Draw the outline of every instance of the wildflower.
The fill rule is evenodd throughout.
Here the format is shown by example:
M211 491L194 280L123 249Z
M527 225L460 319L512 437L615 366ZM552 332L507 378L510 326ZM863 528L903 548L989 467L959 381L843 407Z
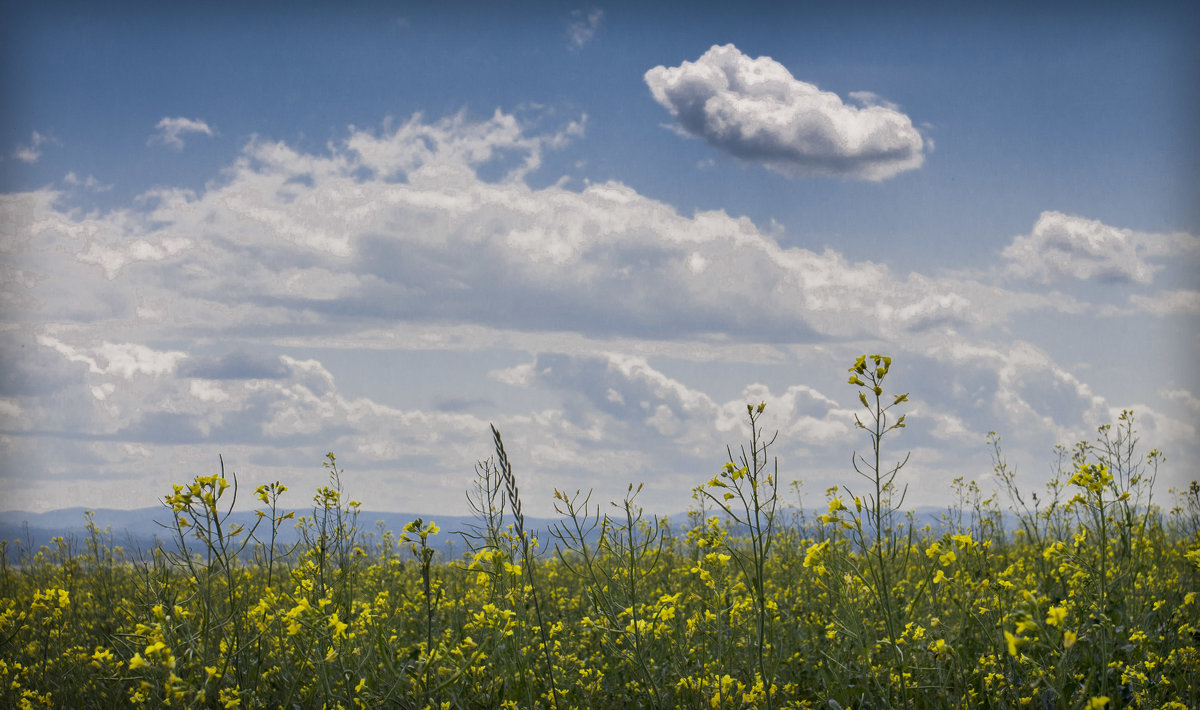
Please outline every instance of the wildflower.
M135 670L141 668L147 665L146 661L140 653L135 653L129 662L129 670Z
M1090 699L1086 706L1086 710L1101 710L1109 704L1110 698L1106 696L1097 696Z
M1006 630L1004 633L1005 638L1009 655L1015 657L1018 655L1018 648L1024 640Z
M1066 609L1061 606L1052 606L1048 611L1046 623L1052 626L1060 626L1065 618L1066 614Z
M806 552L802 567L814 569L819 576L823 576L826 572L826 569L820 560L822 554L828 547L831 542L827 539L819 543L811 545Z
M111 660L113 657L112 651L104 648L98 647L92 655L92 659L97 662L105 662Z
M241 705L241 701L237 688L221 688L218 699L227 710L231 708L236 708Z
M329 627L333 632L333 637L338 638L344 635L348 625L340 620L336 611L330 617L328 623Z

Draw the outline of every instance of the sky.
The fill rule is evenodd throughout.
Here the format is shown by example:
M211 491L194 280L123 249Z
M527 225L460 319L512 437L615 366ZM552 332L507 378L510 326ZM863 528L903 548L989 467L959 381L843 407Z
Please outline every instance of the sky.
M907 394L906 427L884 438L884 460L910 459L898 475L910 505L954 505L957 477L997 492L987 435L994 431L1025 490L1038 490L1054 469L1054 447L1096 438L1098 427L1133 409L1142 452L1162 450L1155 500L1192 481L1200 461L1200 132L1200 12L1194 4L857 4L777 3L646 7L644 3L3 4L0 56L0 510L155 506L174 484L225 468L237 473L246 505L254 486L279 479L291 488L283 504L303 508L326 479L324 454L335 451L347 494L369 510L463 515L477 462L491 456L491 424L500 429L529 514L552 514L554 490L595 490L594 501L615 500L639 482L647 511L677 515L747 437L746 405L762 403L787 502L818 506L831 485L863 491L850 457L870 449L847 370L861 353L892 356L886 391Z

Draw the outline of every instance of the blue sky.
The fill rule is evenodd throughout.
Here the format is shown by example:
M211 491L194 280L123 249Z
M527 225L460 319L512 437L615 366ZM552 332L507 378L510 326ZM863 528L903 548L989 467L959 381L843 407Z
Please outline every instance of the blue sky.
M948 482L961 474L990 486L986 432L996 430L1029 486L1041 485L1056 443L1071 444L1133 407L1145 444L1167 452L1158 488L1186 485L1197 463L1200 205L1200 58L1194 42L1200 11L1186 5L1013 5L989 11L942 4L834 9L806 3L680 9L637 5L361 3L349 9L312 5L49 5L4 7L0 131L0 309L0 496L4 509L150 506L177 481L212 469L219 452L245 480L289 482L300 506L322 478L321 456L333 449L347 468L349 490L378 509L463 513L474 462L489 455L489 422L502 428L532 511L549 512L553 488L595 487L602 498L643 480L645 505L678 513L742 435L744 403L766 401L785 479L802 479L810 501L846 477L850 452L867 444L852 428L856 401L844 371L862 351L894 356L894 380L914 400L896 449L915 452L904 478L920 503L948 504Z

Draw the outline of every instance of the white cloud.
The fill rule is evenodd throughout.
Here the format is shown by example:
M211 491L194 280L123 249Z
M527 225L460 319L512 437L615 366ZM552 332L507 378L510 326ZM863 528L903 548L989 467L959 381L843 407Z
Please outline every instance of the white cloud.
M1182 389L1173 389L1163 393L1167 400L1177 403L1182 406L1191 414L1200 417L1200 399L1190 392Z
M345 331L345 324L442 321L535 331L573 331L595 335L674 340L716 333L780 342L979 327L1003 321L1016 311L1063 305L1045 297L1002 292L967 279L896 276L881 264L849 261L837 252L784 248L750 221L717 211L686 216L617 182L592 184L577 192L555 185L534 191L520 177L540 164L541 154L582 131L577 121L547 135L528 136L514 117L499 112L486 121L470 123L461 115L426 124L416 118L383 133L356 130L326 155L302 154L281 143L251 142L220 184L200 194L162 189L140 199L146 207L83 216L57 209L54 198L33 193L12 200L8 209L16 233L38 236L39 254L70 253L78 264L96 266L110 285L72 277L72 293L94 289L90 317L134 310L115 297L136 280L138 311L150 319L201 319L219 328L292 324ZM499 159L516 166L499 182L483 182L475 172ZM214 308L240 314L237 322L210 319ZM53 291L45 301L47 309L61 297Z
M586 13L579 8L571 12L571 20L568 25L567 33L570 49L579 50L593 39L602 21L604 14L603 10L598 8L591 8Z
M198 119L190 119L182 117L163 117L156 126L157 132L147 141L147 145L162 144L179 150L184 147L183 135L194 133L205 135L211 137L215 135L213 130L205 121Z
M14 398L0 397L0 428L7 430L14 430L23 429L28 427L28 419L26 414L18 401Z
M1149 296L1134 294L1130 295L1129 300L1132 307L1138 311L1146 312L1159 317L1178 316L1191 316L1200 315L1200 291L1188 289L1177 289L1157 293Z
M115 343L104 341L94 347L75 347L49 335L38 335L37 340L38 344L56 351L68 361L86 364L90 373L102 375L116 375L129 380L136 375L160 376L174 372L179 361L185 358L186 354L180 351L159 351L137 343Z
M141 238L112 248L104 243L93 242L86 253L79 254L78 259L83 262L96 264L102 267L108 280L114 279L121 269L129 263L137 262L160 261L171 257L192 246L192 240L180 237L167 237L158 239L156 244Z
M415 119L376 131L354 129L322 153L304 153L282 142L253 141L222 176L197 193L163 188L108 213L71 209L68 194L45 191L0 197L0 260L4 303L21 303L21 319L0 329L0 355L17 364L14 377L0 371L1 414L19 412L24 431L73 433L76 437L25 438L3 451L26 452L60 479L133 475L154 491L170 490L153 472L192 468L217 448L300 490L321 480L306 470L332 449L369 480L428 496L410 503L380 494L378 504L435 511L454 508L473 462L488 453L488 422L499 424L535 504L549 509L548 488L647 480L647 499L674 513L684 492L712 475L728 444L743 438L746 401L765 401L789 474L816 484L841 481L856 433L845 368L859 352L883 350L897 357L897 381L912 387L915 406L901 445L951 450L943 463L926 463L931 481L971 472L975 455L987 462L977 434L994 428L1041 451L1101 424L1111 409L1099 386L1008 331L1023 311L1089 316L1089 304L1063 297L1004 289L968 274L897 274L880 262L856 261L833 249L784 248L771 230L718 210L685 215L618 182L534 189L522 179L551 150L583 131L579 122L536 136L514 117L500 113L480 122L457 116L431 122ZM404 363L436 353L476 354L475 392L448 363L425 400L411 401L387 388L346 383L366 375L324 353L361 347L392 351L405 378ZM1142 236L1146 261L1187 252L1190 238ZM735 384L713 382L678 363L715 368L719 362L750 373ZM468 408L436 404L468 395L481 404Z
M514 154L525 156L506 176L507 181L518 180L540 167L543 150L561 147L573 138L583 136L586 116L567 123L559 132L541 136L528 136L515 116L497 110L489 120L480 122L468 121L464 113L428 124L419 113L393 131L385 130L380 134L354 129L345 143L348 153L337 157L352 160L359 166L371 169L379 178L418 177L411 174L419 169L424 179L449 185L465 176L474 177L467 168L477 168ZM254 156L279 168L304 173L306 168L335 169L348 165L344 160L324 161L297 154L282 144L259 145Z
M96 178L90 174L84 179L79 178L73 170L64 176L64 182L73 186L82 187L95 192L106 192L112 189L112 184L103 184Z
M1018 340L1008 343L971 342L959 341L933 347L922 353L938 364L930 373L931 380L917 383L927 390L936 390L950 372L960 388L928 394L944 402L959 401L958 412L974 410L975 428L980 431L995 429L1020 437L1042 439L1047 450L1055 443L1071 443L1083 437L1089 429L1106 421L1110 403L1078 375L1058 363L1043 349L1027 341ZM962 381L971 383L969 387L961 386ZM968 418L964 424L973 426ZM946 415L944 410L935 415Z
M23 162L30 164L36 163L40 158L42 154L42 145L49 142L57 144L58 141L49 136L33 130L30 145L19 146L15 152L14 157Z
M1008 262L1007 273L1012 276L1050 284L1065 279L1091 280L1148 284L1164 266L1150 262L1153 257L1177 256L1195 252L1196 239L1183 235L1150 235L1110 226L1099 221L1047 210L1041 214L1029 235L1017 236L1001 253Z
M967 445L976 444L986 439L977 432L969 430L965 423L961 418L950 413L934 413L929 416L933 423L931 434L938 439ZM915 413L914 416L920 416L920 413Z
M190 384L190 393L202 402L211 403L220 403L228 400L230 395L223 390L220 386L210 381L202 380L192 380Z
M644 78L657 102L667 109L682 132L701 138L709 144L740 159L760 164L786 175L825 175L879 181L922 166L926 144L909 117L868 91L850 94L862 107L848 106L835 94L794 78L787 68L770 57L749 58L732 44L712 47L696 61L669 68L660 65L647 71Z

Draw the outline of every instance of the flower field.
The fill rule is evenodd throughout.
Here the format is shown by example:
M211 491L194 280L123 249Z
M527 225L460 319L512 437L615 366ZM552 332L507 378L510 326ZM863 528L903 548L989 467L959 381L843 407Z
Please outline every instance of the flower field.
M257 488L258 523L246 529L229 520L238 487L232 474L201 476L163 495L175 521L156 550L122 550L107 529L32 551L10 541L0 552L0 707L355 708L886 708L891 707L1200 708L1200 483L1160 504L1151 496L1160 453L1139 451L1132 412L1099 430L1095 439L1060 451L1058 474L1044 489L1022 490L1005 463L999 437L991 437L998 492L960 480L957 505L933 523L905 514L895 455L886 450L905 418L892 414L908 397L884 393L890 359L864 355L849 371L863 407L859 425L867 438L843 487L827 490L818 515L784 503L760 404L747 406L749 438L719 471L699 475L686 520L657 519L641 510L634 485L623 500L597 505L586 492L555 492L559 522L548 531L527 529L514 469L497 430L494 457L479 463L469 497L477 524L454 533L417 519L400 531L372 531L345 492L337 460L328 455L329 481L302 516L290 511L282 483ZM458 559L442 559L434 542L457 533L470 549ZM280 531L297 524L301 542L282 545Z

